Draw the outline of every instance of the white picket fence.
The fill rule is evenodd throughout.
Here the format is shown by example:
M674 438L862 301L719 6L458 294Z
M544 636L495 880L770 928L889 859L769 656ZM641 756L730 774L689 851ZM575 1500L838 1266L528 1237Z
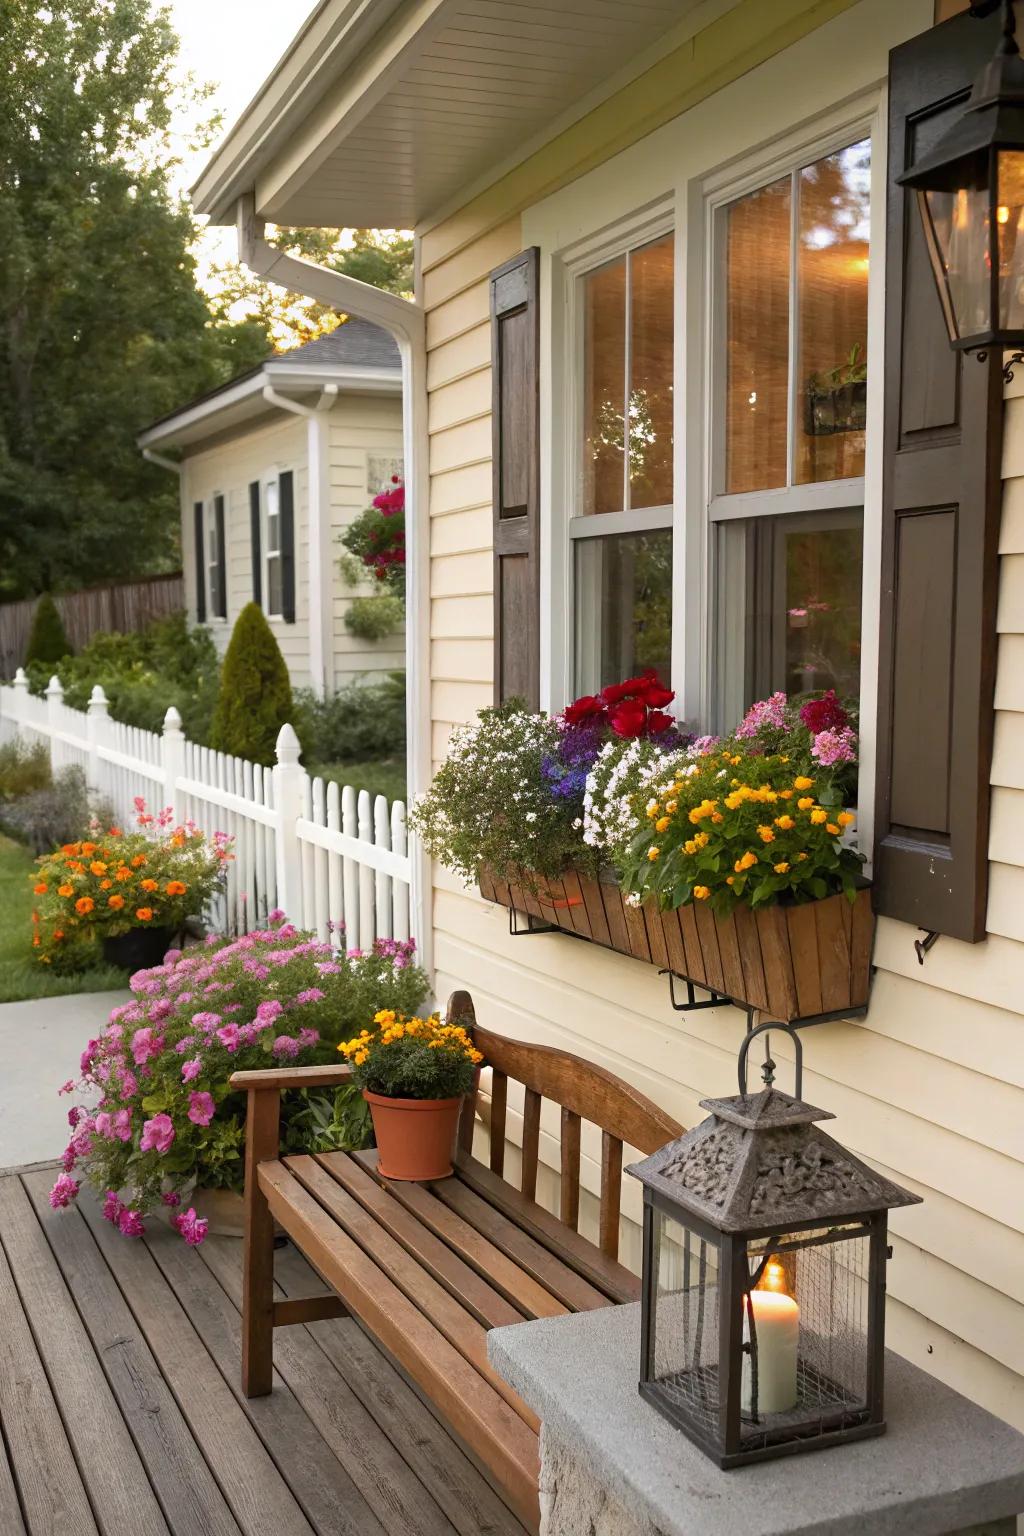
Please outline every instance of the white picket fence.
M160 736L110 719L102 687L94 687L87 713L66 706L60 681L52 677L44 699L32 695L20 668L12 685L0 685L0 742L17 737L48 742L53 770L77 763L91 786L112 807L120 823L134 825L136 796L145 800L151 811L171 807L178 822L192 821L206 833L225 832L235 840L226 886L212 919L219 931L240 934L260 925L269 911L281 907L295 923L340 947L368 949L376 938L409 938L411 866L408 854L404 804L309 776L299 761L300 745L291 725L283 725L276 743L276 763L272 769L196 745L184 737L177 709L168 709Z

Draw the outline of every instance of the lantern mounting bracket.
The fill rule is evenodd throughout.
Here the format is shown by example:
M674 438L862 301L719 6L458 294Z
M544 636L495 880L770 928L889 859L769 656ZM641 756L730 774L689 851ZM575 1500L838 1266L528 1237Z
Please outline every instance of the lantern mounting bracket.
M1004 383L1012 383L1015 368L1024 364L1024 351L1015 351L1004 362L1002 368L1002 375ZM978 361L983 363L987 360L989 355L987 350L982 349L976 353Z

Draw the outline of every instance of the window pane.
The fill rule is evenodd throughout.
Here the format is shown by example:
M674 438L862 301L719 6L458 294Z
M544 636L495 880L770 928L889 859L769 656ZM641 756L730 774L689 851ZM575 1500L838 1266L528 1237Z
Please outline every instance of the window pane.
M280 527L279 518L275 510L272 514L268 509L266 524L266 545L268 553L276 553L280 547Z
M663 680L669 679L671 655L672 534L669 529L575 541L576 693L590 693L648 668L654 668Z
M867 356L867 315L869 242L870 143L867 139L802 169L799 179L798 306L800 359L798 367L799 392L794 472L796 484L864 475Z
M726 491L748 492L787 484L787 439L791 181L788 176L733 203L726 212Z
M282 606L281 563L277 555L267 560L266 568L267 572L267 612L271 614L280 614Z
M670 235L630 254L631 309L630 415L629 471L631 508L671 505L673 492L673 447L674 237Z
M584 415L583 514L600 513L624 510L624 422L626 306L626 262L625 257L583 278L584 328Z

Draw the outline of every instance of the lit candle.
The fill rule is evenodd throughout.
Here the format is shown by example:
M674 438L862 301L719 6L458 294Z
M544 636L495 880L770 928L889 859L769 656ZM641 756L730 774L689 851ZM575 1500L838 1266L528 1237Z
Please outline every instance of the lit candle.
M800 1312L797 1302L784 1291L785 1273L780 1263L771 1260L766 1266L760 1286L750 1292L756 1336L757 1360L757 1410L759 1415L790 1411L797 1403L797 1362ZM749 1414L752 1410L752 1376L750 1352L744 1351L741 1387L742 1411ZM749 1344L749 1319L744 1305L744 1342Z

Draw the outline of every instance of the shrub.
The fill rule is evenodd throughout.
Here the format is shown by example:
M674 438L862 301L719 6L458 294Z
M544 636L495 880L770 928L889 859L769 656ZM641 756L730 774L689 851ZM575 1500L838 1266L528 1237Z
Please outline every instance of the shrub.
M30 745L19 736L0 746L0 806L50 786L51 780L51 769L49 747L46 742L37 742Z
M35 611L27 645L25 662L26 666L36 663L51 667L72 653L57 605L51 595L46 593L39 598Z
M405 607L401 598L392 594L383 594L374 596L355 597L350 603L344 618L346 629L356 637L369 641L377 641L385 638L400 629L405 620Z
M34 887L37 900L35 944L42 964L60 963L63 951L69 944L77 951L90 939L116 936L136 927L165 928L179 933L187 917L200 916L223 880L226 863L231 857L229 838L219 832L209 838L195 826L171 828L173 812L148 813L141 798L136 800L138 828L132 831L97 827L89 839L70 842L40 859Z
M349 684L327 699L319 699L306 689L297 695L296 726L310 761L321 763L359 761L404 756L406 748L406 701L404 672L393 672L373 684Z
M112 809L90 793L83 769L76 764L57 771L51 782L4 805L0 811L0 820L11 833L30 846L37 855L47 853L57 845L71 842L87 835L91 821L96 820L103 825L109 825L113 815Z
M243 608L235 624L222 669L219 691L210 734L211 743L216 749L265 765L274 763L277 736L283 724L291 720L293 702L289 674L278 644L260 607L252 601Z
M133 1001L114 1010L100 1038L89 1041L80 1063L80 1079L65 1083L62 1094L82 1088L96 1108L72 1107L68 1116L73 1131L50 1202L56 1207L71 1203L81 1186L76 1171L106 1197L104 1213L128 1237L142 1233L144 1216L162 1202L179 1210L174 1222L187 1242L202 1241L206 1227L184 1206L196 1186L241 1190L244 1180L245 1095L230 1089L233 1072L280 1063L336 1063L336 1043L359 1030L382 1006L414 1013L426 994L426 976L414 963L412 942L378 941L370 953L333 954L330 946L298 932L276 911L265 928L233 941L213 939L187 952L170 951L162 966L132 976ZM347 1084L337 1091L287 1095L283 1102L282 1140L287 1151L367 1145L367 1121L357 1089Z
M364 573L369 572L393 594L403 599L405 594L405 489L398 476L393 476L391 489L376 496L371 506L359 514L341 536L341 544L360 564ZM351 568L346 558L342 556L342 573L350 580Z
M374 1029L363 1028L357 1036L337 1046L352 1066L353 1081L359 1089L389 1097L425 1100L459 1097L471 1091L475 1069L484 1059L461 1026L443 1023L435 1013L426 1019L407 1016L385 1008L374 1015Z

